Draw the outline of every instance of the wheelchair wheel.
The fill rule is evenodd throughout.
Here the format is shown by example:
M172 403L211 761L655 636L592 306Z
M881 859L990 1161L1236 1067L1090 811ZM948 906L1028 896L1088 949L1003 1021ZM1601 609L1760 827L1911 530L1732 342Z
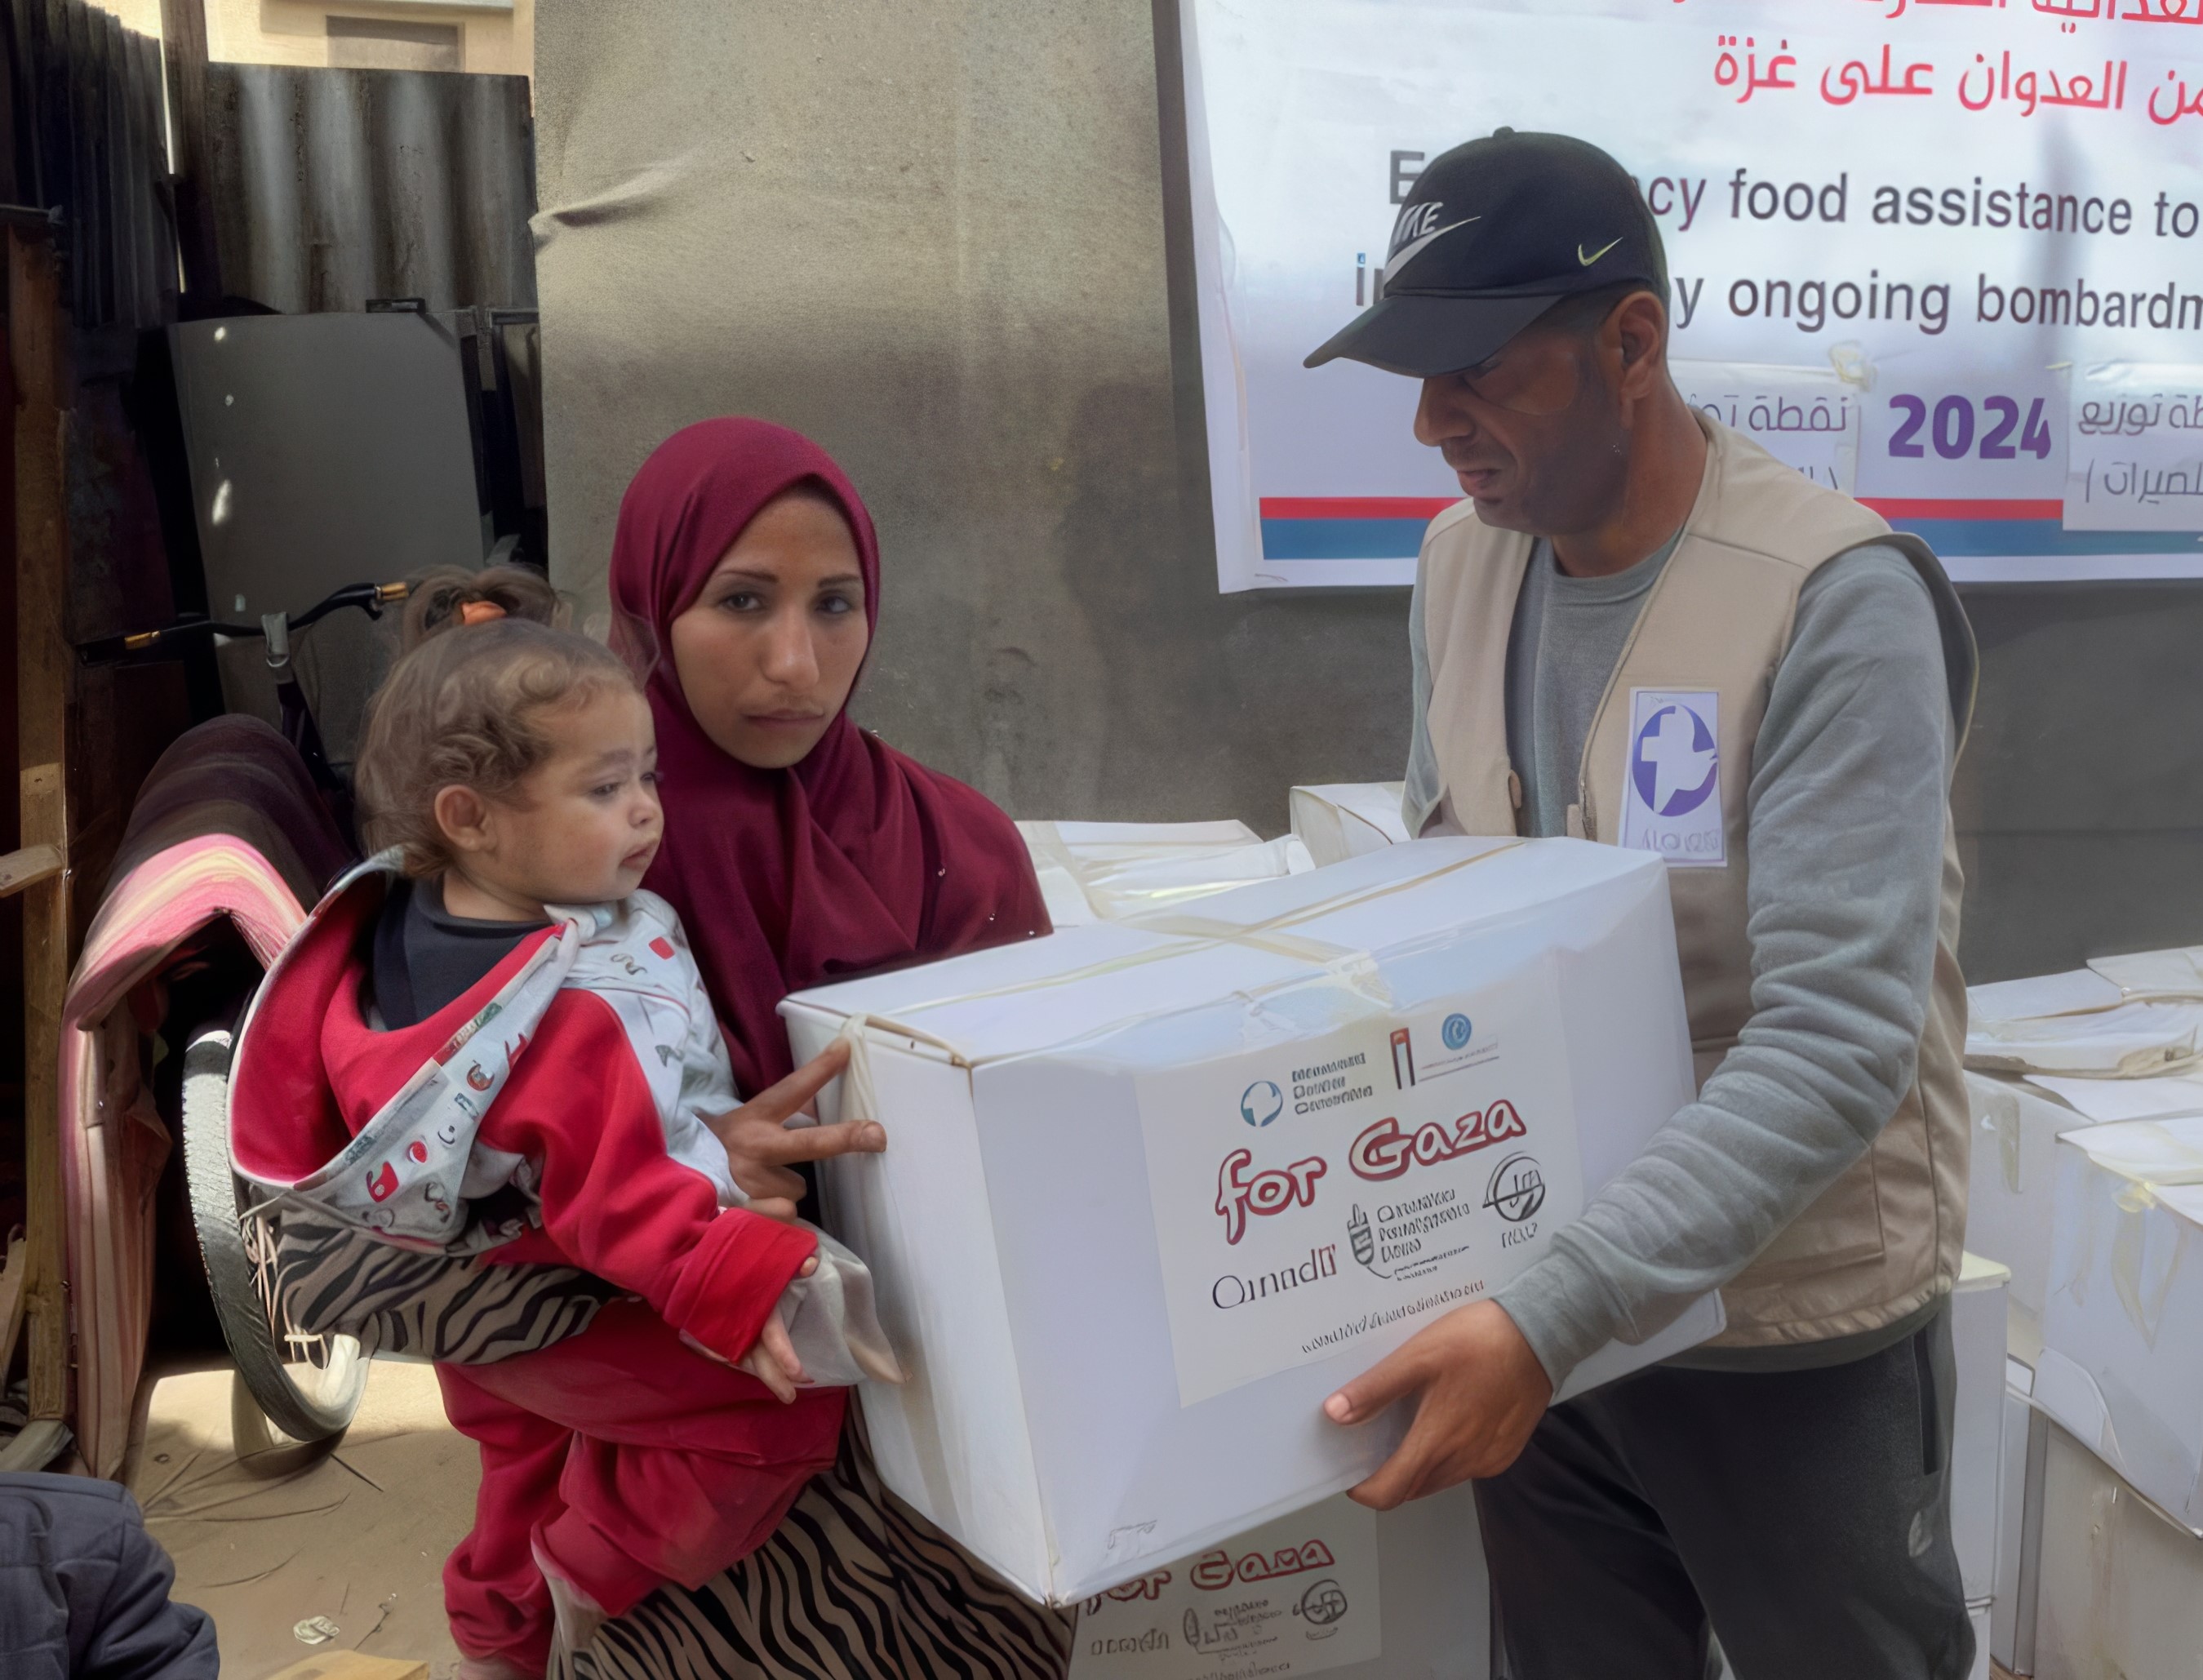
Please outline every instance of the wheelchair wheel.
M221 1329L245 1387L270 1423L297 1442L312 1443L341 1435L357 1411L365 1384L369 1363L354 1337L301 1334L282 1319L276 1301L272 1240L263 1223L246 1219L257 1194L232 1168L227 1122L228 1084L233 1034L227 1026L210 1026L192 1036L184 1055L182 1115L186 1175L192 1215Z

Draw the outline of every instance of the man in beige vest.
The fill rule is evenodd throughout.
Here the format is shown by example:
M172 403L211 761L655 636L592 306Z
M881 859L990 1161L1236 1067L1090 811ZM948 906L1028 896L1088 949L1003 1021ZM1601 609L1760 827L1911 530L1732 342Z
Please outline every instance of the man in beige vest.
M1411 832L1569 836L1665 855L1701 1091L1531 1268L1495 1296L1441 1318L1326 1405L1348 1425L1412 1398L1417 1411L1403 1446L1355 1495L1381 1507L1472 1477L1514 1680L1696 1680L1716 1637L1737 1676L1958 1680L1973 1647L1947 1521L1952 1379L1947 1305L1963 1240L1968 1128L1961 1069L1965 997L1955 958L1960 885L1946 793L1971 707L1976 655L1962 610L1932 552L1685 404L1667 371L1668 287L1657 228L1621 167L1581 141L1503 130L1435 159L1398 216L1380 300L1308 360L1347 357L1423 382L1415 435L1441 451L1468 497L1435 519L1424 541L1411 615L1417 709L1404 813ZM1642 1340L1697 1295L1719 1288L1728 1328L1704 1348L1549 1410L1553 1388L1606 1340Z

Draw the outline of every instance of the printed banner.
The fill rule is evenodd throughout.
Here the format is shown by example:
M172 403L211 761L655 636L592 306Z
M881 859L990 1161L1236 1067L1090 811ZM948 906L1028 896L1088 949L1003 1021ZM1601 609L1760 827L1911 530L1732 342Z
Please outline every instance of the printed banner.
M1461 493L1438 455L1412 440L1416 382L1344 361L1308 370L1301 360L1378 295L1396 216L1428 159L1502 125L1575 134L1609 150L1635 176L1667 243L1673 358L1693 401L1928 540L1960 581L2203 576L2203 459L2169 417L2190 414L2203 348L2203 0L1186 0L1182 9L1202 366L1221 588L1409 583L1424 524ZM2094 369L2129 369L2133 398L2163 397L2153 438L2082 429Z
M1581 1209L1580 1171L1553 959L1545 955L1502 983L1403 1018L1367 1020L1320 1038L1145 1076L1137 1087L1181 1404L1187 1405L1358 1344L1381 1353L1423 1320L1503 1284Z
M2068 530L2190 532L2203 525L2203 365L2141 366L2111 364L2075 372L2063 522Z
M1686 402L1747 435L1776 458L1819 482L1849 494L1854 492L1864 394L1834 370L1678 360L1673 364L1673 376Z
M1375 1512L1339 1496L1241 1535L1226 1546L1158 1568L1083 1603L1078 1621L1069 1680L1254 1680L1255 1677L1308 1676L1373 1660L1382 1655L1382 1614Z

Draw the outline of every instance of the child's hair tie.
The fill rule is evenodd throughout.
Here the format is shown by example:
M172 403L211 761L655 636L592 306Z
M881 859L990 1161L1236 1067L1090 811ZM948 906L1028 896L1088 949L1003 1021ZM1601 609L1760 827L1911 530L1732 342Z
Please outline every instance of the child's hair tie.
M458 617L461 625L469 627L500 619L507 616L505 608L493 600L479 600L463 603L458 609Z

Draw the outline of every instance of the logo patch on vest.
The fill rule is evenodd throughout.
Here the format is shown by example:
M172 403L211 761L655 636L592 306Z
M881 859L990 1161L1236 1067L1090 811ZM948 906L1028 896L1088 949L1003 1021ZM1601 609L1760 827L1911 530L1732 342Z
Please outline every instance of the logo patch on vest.
M1674 691L1637 689L1631 690L1631 731L1621 792L1621 846L1661 854L1673 867L1719 867L1726 865L1718 736L1718 692Z

